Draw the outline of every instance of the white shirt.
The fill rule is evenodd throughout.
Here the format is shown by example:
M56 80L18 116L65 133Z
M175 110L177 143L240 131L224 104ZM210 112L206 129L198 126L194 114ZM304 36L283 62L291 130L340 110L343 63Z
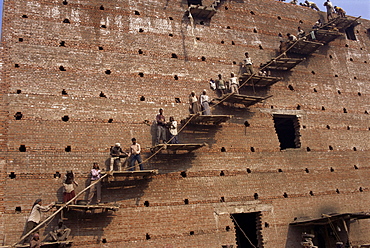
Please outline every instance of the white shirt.
M233 77L231 78L230 79L230 85L237 84L235 85L239 85L238 80L238 78L237 77Z
M203 102L209 102L209 98L208 95L203 95L203 93L200 97L200 103L203 104Z
M34 222L38 224L40 222L41 218L41 212L46 212L50 210L52 204L44 207L38 204L36 204L32 209L31 213L28 219L28 221L30 221Z
M250 57L244 59L245 63L245 65L251 65L252 63L252 61Z
M172 134L170 135L174 135L174 136L178 134L177 129L177 121L172 121L171 126L170 124L169 132Z

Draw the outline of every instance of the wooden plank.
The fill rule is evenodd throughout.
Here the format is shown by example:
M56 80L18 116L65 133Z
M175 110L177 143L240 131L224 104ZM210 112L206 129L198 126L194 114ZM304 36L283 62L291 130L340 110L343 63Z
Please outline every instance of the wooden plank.
M217 11L215 8L211 7L195 5L190 5L189 10L193 17L193 18L204 19L209 19L213 17L213 16Z
M323 43L310 41L304 40L300 40L287 52L291 53L295 53L299 54L308 55L312 53L318 49L320 47L324 45Z
M275 70L282 70L286 71L290 70L296 66L298 64L305 60L305 58L280 58L276 60L272 60L260 66L261 68L264 67L271 62L272 62L271 64L267 66L268 69Z
M49 242L41 242L41 247L51 246L60 245L70 245L74 242L70 240L66 240L66 241ZM15 245L15 247L23 248L30 247L30 245L28 244L17 244L19 245ZM12 247L10 246L0 246L1 248L4 247L2 248L8 247Z
M261 76L257 75L253 75L247 82L245 85L246 86L252 86L265 87L270 86L275 83L283 79L280 77ZM241 84L244 84L246 79L247 80L250 76L250 74L243 74L239 77L239 81L241 81Z
M190 152L192 151L200 148L207 145L206 143L201 143L203 144L158 144L151 148L151 151L154 152L162 148L162 150L167 150L176 152L177 151L186 151Z
M344 35L339 32L340 31L334 30L329 30L321 29L316 31L315 32L315 36L318 41L322 41L323 42L328 43L333 40Z
M103 210L109 210L116 211L120 208L117 206L104 204L92 205L79 205L71 204L66 207L66 209L71 210L82 210L87 211L100 209ZM63 204L57 204L54 206L59 207L61 207L65 205Z
M247 107L259 102L260 102L272 96L265 97L251 96L236 94L228 93L230 94L225 94L223 97L214 99L217 101L221 101L231 103L236 103L243 104Z
M192 118L189 123L193 124L210 125L218 125L223 122L225 122L232 118L232 115L190 115L190 116L183 120L182 119L182 123L187 123L190 118Z

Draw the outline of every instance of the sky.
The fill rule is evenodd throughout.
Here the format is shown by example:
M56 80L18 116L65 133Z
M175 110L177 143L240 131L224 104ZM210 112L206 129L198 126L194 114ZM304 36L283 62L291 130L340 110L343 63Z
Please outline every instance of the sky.
M342 8L346 11L348 15L356 17L361 16L361 18L367 19L370 20L370 0L331 0L331 1L334 5ZM309 0L316 3L320 9L320 10L325 11L325 7L323 6L324 0ZM0 0L0 11L1 9L0 16L0 25L1 27L2 16L3 4L3 0ZM299 0L299 2L304 2L304 0ZM287 3L291 0L286 0ZM1 28L0 30L0 36L1 34ZM17 0L20 1L25 1L23 0Z

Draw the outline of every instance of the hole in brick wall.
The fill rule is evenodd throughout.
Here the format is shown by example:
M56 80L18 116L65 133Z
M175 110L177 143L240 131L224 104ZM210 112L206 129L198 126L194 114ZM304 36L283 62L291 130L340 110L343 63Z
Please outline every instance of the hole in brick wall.
M20 206L19 206L15 208L15 213L21 213L21 211L22 211Z
M312 74L315 75L315 71L311 71Z
M230 226L226 226L225 229L227 232L230 231L231 227L230 229Z
M303 21L301 20L298 22L301 24L303 24Z
M108 121L108 123L112 123L113 121L113 119L111 117Z
M67 5L69 3L65 0L61 3L64 5Z
M141 33L145 31L141 28L139 28L139 32Z
M310 147L307 147L306 150L307 152L311 151Z
M26 146L24 145L20 145L19 150L21 152L26 152Z
M139 11L135 11L134 14L136 15L140 15Z
M259 197L258 193L254 193L254 198L256 201Z
M170 33L169 36L172 37L173 37L173 34Z
M224 41L222 39L221 44L224 44Z
M314 195L313 191L311 191L308 193L312 196L314 196Z
M235 65L236 65L236 61L231 62Z
M231 29L230 26L227 26L227 29Z
M364 114L368 114L368 111L366 110L365 109Z
M15 64L15 68L19 68L20 67L19 64Z
M361 186L359 189L360 192L363 192L363 188Z
M105 74L110 75L111 74L111 70L107 70L106 69Z
M204 21L200 21L200 25L204 25Z
M140 48L138 51L139 54L143 54L143 52Z
M226 148L224 147L222 147L221 150L221 152L226 152Z
M299 131L300 127L298 117L294 115L281 115L275 114L277 115L273 115L274 125L276 133L277 134L280 145L280 150L283 150L289 148L301 148L300 137L301 136Z
M186 171L182 171L180 174L183 178L187 177L187 175Z
M171 58L178 58L178 56L174 53L172 53L171 56Z
M358 96L361 96L361 92L358 92Z
M223 196L221 197L220 198L220 202L225 202L225 198Z
M348 60L353 61L353 59L351 58Z
M254 15L256 14L252 11L250 11L251 16L252 15Z
M196 37L196 41L197 39L199 42L200 38L201 37Z
M100 10L104 10L105 9L103 5L102 4L99 8Z
M65 47L65 41L61 41L59 44L60 47Z
M346 108L343 108L343 112L346 113L347 113L347 112Z
M144 206L149 207L149 201L145 201L144 204Z
M185 205L189 204L189 200L187 199L185 199L184 202Z
M65 149L65 152L71 152L71 146L67 146Z
M246 169L247 173L251 173L252 171L251 172L250 168L248 168Z
M262 45L259 45L259 49L262 50L263 50L263 49Z
M335 77L338 77L337 73L336 75L335 73Z
M355 147L353 147L353 151L357 151L357 148Z
M144 73L140 72L138 75L141 77L144 77Z
M106 96L101 90L101 94L100 92L99 97L107 98L106 97Z
M60 178L61 176L60 172L58 171L56 171L55 175L54 173L54 178Z
M335 171L333 167L331 167L330 170L330 172L334 172Z
M347 126L347 130L350 130L350 126Z
M355 165L354 164L354 169L358 170L357 169L359 168Z
M64 18L63 23L68 23L69 24L70 23L69 19L65 19Z
M348 44L345 44L345 47L349 47Z
M278 172L283 172L283 170L282 169L278 169Z
M336 189L336 193L339 194L340 194L340 193L339 189Z
M230 43L233 45L235 45L235 42L233 41Z
M220 174L220 176L225 176L225 175L224 171L221 171Z
M317 92L316 88L312 89L315 91L313 92Z
M21 120L23 116L24 115L20 112L17 112L14 116L16 120Z
M105 238L103 238L102 241L102 243L107 243L107 239Z
M331 146L329 146L329 150L333 150L333 147Z
M250 148L251 152L255 152L255 148L253 147Z
M26 15L22 15L22 18L28 18L28 16Z
M19 42L23 42L24 41L23 38L19 38L19 40L18 38Z
M300 108L302 107L298 104L296 108L298 110L302 109Z
M177 103L181 103L181 102L180 98L175 98L175 102ZM177 79L176 78L176 80L177 80Z
M254 28L253 32L256 33L258 33L257 29Z
M101 45L100 47L99 45L98 50L104 50L104 49Z
M101 28L107 28L107 26L103 24L102 26L101 24Z
M15 172L10 172L9 177L11 179L15 179L16 177L16 176Z
M66 115L62 117L62 121L67 122L69 120L69 116L67 115Z
M364 61L364 63L367 63L367 61Z
M306 129L306 126L304 125L301 127L304 129Z
M264 224L265 228L269 228L269 226L270 226L268 222L265 222Z
M336 91L339 93L337 94L341 94L341 91L340 90Z
M332 59L333 58L332 55L329 55L329 58Z
M177 75L174 75L174 79L177 80L179 79Z
M356 75L354 78L355 79L357 79Z
M294 91L294 89L292 85L289 85L288 88L292 91Z
M190 233L190 235L194 235L194 231L190 231L189 235Z
M171 17L169 17L169 20L173 20L173 18Z
M309 169L307 168L305 168L305 172L308 173L309 173Z
M61 93L63 95L68 95L68 94L64 88Z
M285 197L283 198L288 198L288 195L285 191L283 195Z
M18 89L17 92L17 94L21 94L22 91Z
M146 234L146 240L152 239L151 238L150 236L147 232Z
M323 105L321 109L321 110L325 111L325 107Z
M274 109L274 106L272 105L269 107L272 109Z
M248 121L245 121L244 124L245 127L249 127L250 125Z
M201 58L202 61L205 61L206 59L203 55Z
M330 129L330 126L328 125L325 127L328 129Z
M141 96L140 99L140 101L145 101L145 97L143 96Z
M225 10L228 10L228 8L229 7L225 6Z
M59 69L61 71L66 71L66 69L62 66L60 66Z
M281 20L281 17L279 16L276 18L279 20Z

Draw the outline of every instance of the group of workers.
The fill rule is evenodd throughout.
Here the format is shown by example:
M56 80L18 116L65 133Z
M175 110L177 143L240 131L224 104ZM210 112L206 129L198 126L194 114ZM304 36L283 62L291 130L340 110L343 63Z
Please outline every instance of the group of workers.
M345 17L346 12L343 9L343 8L337 6L333 6L333 5L330 0L326 0L323 5L324 6L326 7L327 11L327 17L328 21L334 18L334 14L336 14L340 17ZM306 0L302 3L299 3L299 5L306 7L307 7L320 11L320 10L317 5L317 4L311 1ZM291 0L290 3L293 4L298 4L298 0ZM284 2L287 0L278 0Z

